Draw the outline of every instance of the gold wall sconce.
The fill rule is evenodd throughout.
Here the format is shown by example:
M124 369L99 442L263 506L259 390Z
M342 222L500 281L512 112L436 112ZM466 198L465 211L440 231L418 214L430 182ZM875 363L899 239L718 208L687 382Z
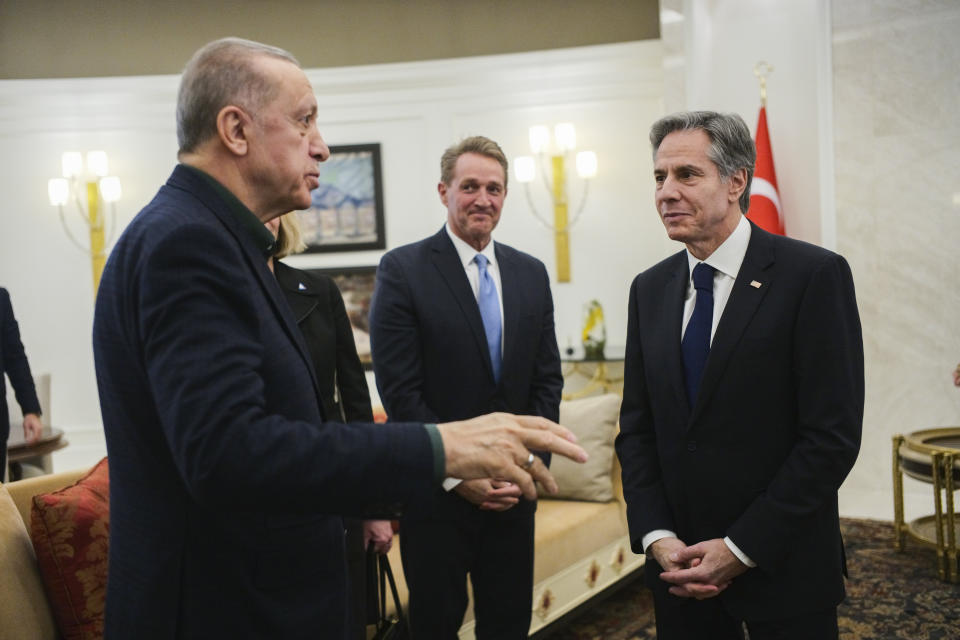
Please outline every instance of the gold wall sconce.
M576 149L576 133L574 125L569 122L555 125L552 136L548 126L540 125L531 127L529 131L530 148L533 155L514 158L515 179L523 185L528 203L535 218L554 233L558 282L571 282L569 231L579 219L586 203L589 181L597 175L597 155L592 151L580 151L575 154L576 174L584 181L579 204L573 216L569 217L569 204L567 193L566 163ZM529 185L536 178L538 171L551 197L554 211L552 223L538 212L533 202ZM546 156L551 160L549 174L545 167Z
M116 224L115 204L122 195L119 177L108 175L108 161L106 151L88 151L85 158L80 152L70 151L62 154L62 177L48 180L48 193L50 205L58 207L61 224L70 241L83 252L91 255L94 295L96 295L106 258L105 246L112 238ZM72 201L75 205L79 216L87 228L89 236L89 244L84 244L75 236L63 211ZM109 203L111 212L110 238L105 240L105 220L103 203Z

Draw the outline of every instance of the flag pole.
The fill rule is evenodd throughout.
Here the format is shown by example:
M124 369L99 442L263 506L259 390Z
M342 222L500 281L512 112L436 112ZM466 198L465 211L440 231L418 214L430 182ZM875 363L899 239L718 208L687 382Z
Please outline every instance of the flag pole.
M761 106L765 108L767 99L766 86L766 76L774 70L773 66L764 61L760 61L755 64L753 71L754 75L758 78L760 89L760 94Z
M772 233L783 235L785 231L783 214L780 201L766 117L767 90L767 75L773 71L773 66L764 61L758 61L753 71L759 82L761 105L757 124L755 145L756 149L756 160L750 195L750 202L747 217L761 228Z

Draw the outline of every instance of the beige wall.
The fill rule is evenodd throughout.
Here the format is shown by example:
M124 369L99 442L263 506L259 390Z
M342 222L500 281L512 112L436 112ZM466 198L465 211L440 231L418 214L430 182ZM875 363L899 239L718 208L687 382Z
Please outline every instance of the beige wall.
M297 56L305 68L316 68L461 57L653 39L659 37L658 0L265 0L102 0L92 3L40 0L5 0L0 3L0 79L117 76L179 73L190 54L205 42L224 36L240 36L281 46Z

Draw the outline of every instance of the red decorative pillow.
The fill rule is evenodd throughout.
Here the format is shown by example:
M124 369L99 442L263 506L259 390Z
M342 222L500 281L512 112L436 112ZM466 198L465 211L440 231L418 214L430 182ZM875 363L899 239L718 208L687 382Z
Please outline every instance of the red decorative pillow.
M31 515L31 536L44 586L60 631L65 640L88 640L102 638L107 575L109 527L109 479L107 458L104 458L85 476L74 485L49 494L34 496Z

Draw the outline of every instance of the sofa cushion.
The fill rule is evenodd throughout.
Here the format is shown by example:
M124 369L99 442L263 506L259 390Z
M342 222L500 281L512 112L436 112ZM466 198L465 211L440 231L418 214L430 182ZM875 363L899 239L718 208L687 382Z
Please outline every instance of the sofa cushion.
M103 622L107 573L109 522L109 483L107 459L103 458L91 471L72 486L51 493L34 496L31 517L31 535L45 589L54 611L54 617L65 640L100 638L103 634Z
M15 504L4 485L0 485L0 581L0 640L55 640L57 632L52 613L46 597L28 532Z
M550 469L559 487L559 492L549 498L601 502L614 500L613 475L614 442L621 400L615 393L581 399L560 402L560 423L571 430L578 437L578 443L590 454L587 463L579 464L559 456L553 456Z

